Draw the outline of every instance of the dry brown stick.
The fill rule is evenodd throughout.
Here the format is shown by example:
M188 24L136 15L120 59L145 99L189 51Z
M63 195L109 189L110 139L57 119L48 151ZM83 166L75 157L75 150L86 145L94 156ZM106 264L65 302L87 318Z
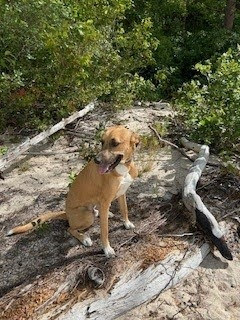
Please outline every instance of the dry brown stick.
M223 219L237 213L240 213L240 209L238 209L240 208L236 209L228 213L221 217L221 219Z
M184 156L192 162L194 162L194 160L186 154L186 152L182 149L177 146L177 145L162 138L160 136L156 129L150 125L148 127L152 130L158 139L159 141L171 146L176 149Z
M212 180L205 184L201 186L196 189L198 191L216 182L217 179L218 181L219 177L218 176L212 179Z
M160 136L156 129L154 128L150 125L148 127L152 130L158 139L159 141L171 146L180 152L181 154L192 162L196 161L195 160L188 156L184 150L176 145L176 144L173 143L160 137ZM221 164L217 164L209 162L208 161L207 165L215 167L223 167L223 165Z

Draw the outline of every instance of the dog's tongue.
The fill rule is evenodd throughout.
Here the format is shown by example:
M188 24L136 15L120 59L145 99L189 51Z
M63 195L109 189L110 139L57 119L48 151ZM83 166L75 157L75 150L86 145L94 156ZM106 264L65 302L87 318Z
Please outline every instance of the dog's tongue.
M109 168L109 164L99 164L98 169L99 173L102 174L106 173Z

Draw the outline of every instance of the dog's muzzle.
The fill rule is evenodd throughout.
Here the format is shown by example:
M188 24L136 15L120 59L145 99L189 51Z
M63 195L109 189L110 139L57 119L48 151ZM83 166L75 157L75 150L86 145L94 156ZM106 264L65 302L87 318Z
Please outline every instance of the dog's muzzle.
M102 150L104 151L99 152L94 159L94 161L98 166L98 170L100 174L103 174L111 172L121 161L123 157L123 155L121 154L115 154L106 150Z

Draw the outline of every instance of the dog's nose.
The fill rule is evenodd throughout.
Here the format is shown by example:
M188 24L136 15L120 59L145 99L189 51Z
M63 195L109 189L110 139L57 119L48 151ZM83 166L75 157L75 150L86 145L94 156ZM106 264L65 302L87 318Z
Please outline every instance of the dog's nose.
M107 150L103 150L101 151L95 156L94 161L97 164L99 164L103 162L109 162L109 159L110 161L113 155L112 153Z

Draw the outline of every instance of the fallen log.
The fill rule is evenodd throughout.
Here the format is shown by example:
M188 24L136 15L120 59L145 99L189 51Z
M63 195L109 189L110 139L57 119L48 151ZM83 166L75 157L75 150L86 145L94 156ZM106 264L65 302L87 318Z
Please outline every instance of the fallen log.
M58 131L64 128L68 124L81 117L82 117L94 109L96 103L92 102L91 102L81 110L74 113L70 116L67 118L63 119L59 122L53 126L37 135L31 139L29 138L25 141L7 152L7 154L3 156L0 160L0 172L10 167L17 158L21 155L22 155L33 146L37 144Z
M188 249L184 252L170 254L167 258L162 261L143 270L140 268L141 262L134 265L128 271L121 275L119 280L110 292L106 293L96 291L95 297L77 303L67 311L69 305L58 307L42 316L37 320L49 320L56 317L59 320L83 320L87 319L96 320L110 320L115 319L136 307L155 298L164 291L175 285L197 268L204 258L210 252L209 244L203 243L199 247L197 246L192 250Z
M205 206L200 197L196 192L196 187L199 179L208 161L209 157L209 147L206 145L200 145L189 141L185 138L181 138L180 142L181 142L183 146L189 149L199 153L198 157L193 164L188 173L185 180L183 191L183 201L186 207L190 211L192 220L198 224L218 249L224 258L230 260L234 260L224 238L224 232L221 230L217 221L210 211Z

